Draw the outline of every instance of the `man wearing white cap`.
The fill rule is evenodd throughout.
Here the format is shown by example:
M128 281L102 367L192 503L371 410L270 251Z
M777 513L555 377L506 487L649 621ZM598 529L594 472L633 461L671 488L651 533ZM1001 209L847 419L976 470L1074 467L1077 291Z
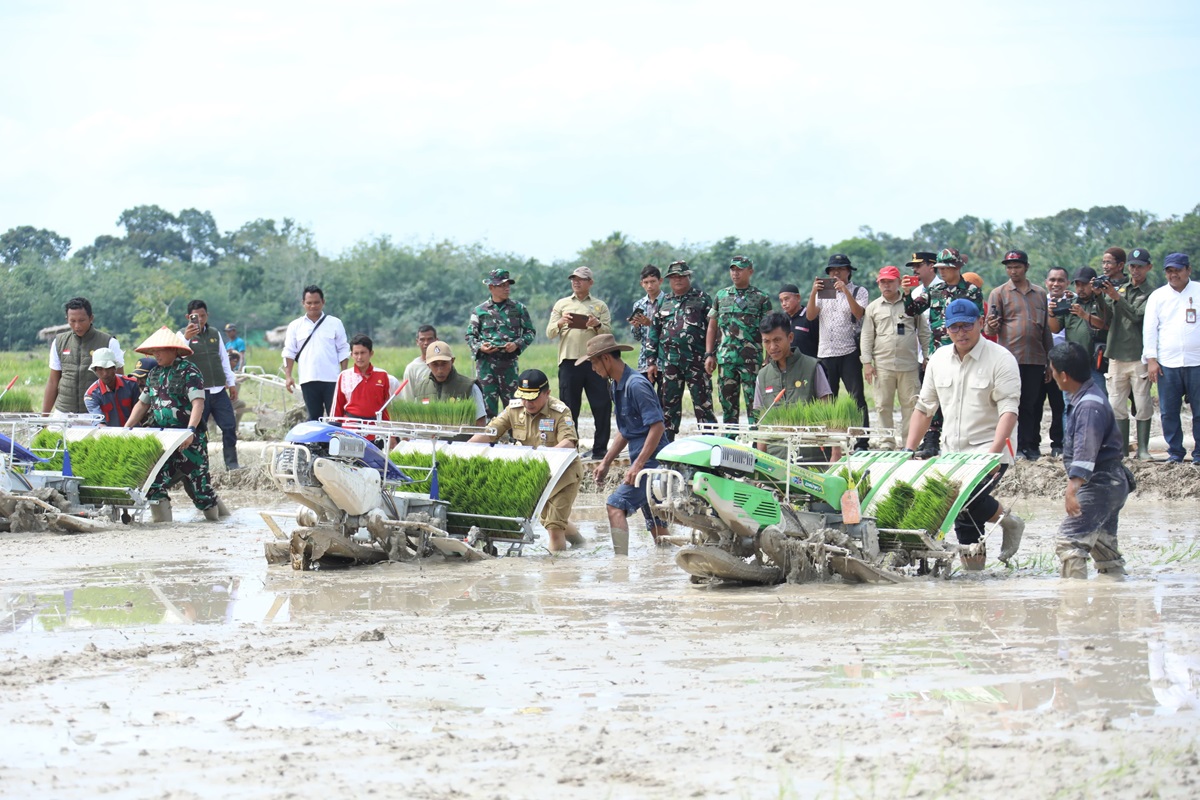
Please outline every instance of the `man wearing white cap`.
M588 342L598 335L611 333L611 314L606 304L589 296L594 280L592 270L586 266L579 266L570 275L572 294L557 301L553 306L546 334L551 340L558 338L558 393L560 400L568 406L577 429L583 394L586 392L595 427L592 457L598 460L606 453L611 433L611 404L606 383L587 365L576 365L577 359L586 354Z
M154 358L158 365L147 375L145 388L123 427L135 428L149 412L152 417L152 424L164 428L178 429L185 428L193 434L170 458L153 482L147 497L151 504L152 517L155 522L172 520L168 488L181 480L196 507L211 521L219 517L218 500L212 488L207 451L207 437L199 425L204 412L205 394L204 379L199 368L192 362L181 357L193 353L183 337L164 326L134 350Z
M426 347L425 354L426 374L422 376L411 386L413 399L423 402L461 400L469 400L475 403L476 415L475 424L481 426L487 421L485 405L481 389L471 377L458 372L454 365L456 359L448 343L435 340Z
M113 351L108 348L101 348L93 351L91 368L98 378L86 391L85 402L87 413L102 416L105 421L100 424L115 427L121 427L129 417L141 391L135 379L118 374L118 365Z

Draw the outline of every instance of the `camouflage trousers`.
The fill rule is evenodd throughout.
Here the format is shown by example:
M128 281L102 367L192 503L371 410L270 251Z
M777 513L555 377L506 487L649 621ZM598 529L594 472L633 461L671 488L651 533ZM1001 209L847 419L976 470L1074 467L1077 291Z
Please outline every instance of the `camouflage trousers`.
M476 376L480 386L488 419L492 419L507 407L515 392L519 375L517 358L502 359L483 357L476 360Z
M151 485L147 498L151 503L169 499L168 489L178 483L183 482L185 491L199 510L206 510L216 505L217 498L212 486L207 453L207 437L198 433L191 444L177 451L172 455Z
M744 396L748 417L751 424L756 424L759 414L753 407L756 383L757 368L745 364L733 365L722 364L718 366L719 388L723 423L738 424L740 417L740 396Z
M694 362L690 364L668 364L663 367L662 405L664 416L665 428L674 435L678 434L682 415L682 403L685 384L691 395L697 422L717 422L713 410L711 381L702 364Z

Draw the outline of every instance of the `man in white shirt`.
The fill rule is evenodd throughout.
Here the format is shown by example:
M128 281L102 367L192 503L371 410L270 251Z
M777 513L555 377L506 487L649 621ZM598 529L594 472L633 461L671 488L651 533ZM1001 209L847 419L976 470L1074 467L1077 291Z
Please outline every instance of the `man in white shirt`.
M871 425L865 398L859 344L862 321L869 298L867 288L852 283L851 276L854 268L848 256L841 254L832 254L825 270L829 278L815 278L805 312L810 321L819 319L819 360L836 398L839 391L839 383L854 397L858 406L862 410L864 427ZM865 450L868 444L866 438L857 440L856 450ZM822 291L828 292L831 288L834 296L825 298L819 296Z
M1016 425L1021 393L1021 377L1016 359L1007 349L982 337L979 309L973 301L958 297L949 303L945 312L945 326L953 343L939 348L929 359L920 395L912 416L906 450L915 450L939 407L945 417L941 435L945 451L1001 454L1001 467L975 490L973 500L965 506L955 521L955 530L959 543L965 545L980 543L977 553L963 556L964 569L983 569L986 557L981 541L985 523L1000 521L1003 537L1000 560L1007 562L1018 550L1025 522L1010 511L1005 511L990 494L1012 461L1009 440Z
M1147 365L1147 374L1150 381L1157 384L1163 433L1168 445L1168 463L1182 463L1185 453L1180 415L1183 395L1187 395L1192 408L1193 465L1200 466L1200 414L1195 413L1200 397L1200 295L1200 285L1190 280L1190 261L1187 254L1171 253L1163 263L1168 284L1152 292L1146 303L1143 327L1143 359Z
M298 361L301 368L301 390L310 421L331 414L338 377L348 364L350 348L342 322L337 318L324 314L323 309L325 302L323 291L316 284L305 287L302 296L306 314L288 325L282 354L284 359L287 391L294 393L293 367Z

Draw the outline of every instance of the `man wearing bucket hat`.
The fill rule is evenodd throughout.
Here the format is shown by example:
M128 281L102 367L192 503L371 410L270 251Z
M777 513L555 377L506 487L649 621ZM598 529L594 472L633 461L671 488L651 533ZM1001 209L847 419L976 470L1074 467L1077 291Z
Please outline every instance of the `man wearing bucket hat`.
M509 403L518 382L518 357L534 340L536 333L525 305L510 299L511 286L515 283L507 269L492 269L483 282L488 288L491 298L473 309L466 331L466 342L476 361L476 372L489 416L494 416Z
M697 422L716 423L713 411L711 378L704 369L708 316L712 303L708 295L691 284L692 272L686 261L675 261L668 266L666 276L672 291L662 297L650 331L650 355L648 359L647 376L653 383L662 374L662 407L666 429L672 435L677 434L681 423L684 387L690 392Z
M965 298L956 298L945 308L944 325L954 344L940 348L930 357L908 434L906 450L914 450L919 443L936 411L940 408L944 412L943 441L949 452L984 452L1001 455L1001 466L972 493L972 499L954 521L958 542L963 545L979 545L962 558L965 569L980 570L987 558L982 536L986 522L999 522L1004 535L999 559L1006 562L1015 554L1020 544L1024 523L1017 515L1003 509L990 495L1012 460L1007 445L1016 423L1022 384L1016 360L1005 348L982 337L981 314L975 303Z
M140 394L141 390L135 378L119 375L115 356L109 348L101 348L93 352L91 368L98 378L87 390L85 397L85 405L88 413L104 417L103 426L122 427L129 416Z
M587 343L594 337L611 332L611 314L605 303L592 297L590 291L594 281L592 270L586 266L578 266L569 276L572 294L556 301L552 309L546 333L551 340L558 339L558 396L571 410L577 429L583 396L586 392L595 427L592 457L597 460L603 457L609 443L611 428L611 404L606 385L589 367L576 365L577 359L586 352Z
M819 359L836 398L839 392L839 383L853 396L862 413L864 427L871 424L865 397L859 343L863 317L869 300L867 288L853 284L851 277L854 268L849 257L843 254L832 254L826 268L827 278L815 278L805 311L809 320L819 320L820 334ZM866 439L858 439L856 449L865 450L868 444ZM821 292L831 289L835 292L832 297L820 297Z
M151 485L147 498L151 504L152 519L156 522L172 520L168 488L181 481L196 507L202 511L207 519L215 521L219 516L218 499L211 484L205 432L199 427L205 405L204 379L199 368L185 357L193 352L183 337L164 326L134 350L139 353L153 357L158 365L148 373L145 386L124 427L135 428L149 412L153 425L164 428L189 430L192 435L170 458Z
M516 383L513 400L507 408L488 423L488 427L495 429L496 435L475 434L470 442L491 443L508 432L517 444L530 447L551 447L575 450L578 445L578 438L569 408L560 400L550 395L548 378L541 370L531 369L521 373ZM575 458L560 478L543 508L541 520L549 535L549 550L563 551L568 543L577 548L586 541L570 521L570 513L579 491L583 472L579 460Z
M652 515L645 492L645 484L638 484L636 479L642 469L658 467L656 455L668 441L662 410L652 386L647 378L624 363L619 353L634 350L630 345L618 344L610 333L596 337L588 343L587 352L577 363L591 362L591 369L608 382L611 389L618 431L609 449L592 475L598 485L602 485L611 464L627 445L629 450L630 466L617 489L606 500L606 508L614 550L617 555L628 555L628 516L638 510L642 512L655 544L663 543L667 530L666 523Z

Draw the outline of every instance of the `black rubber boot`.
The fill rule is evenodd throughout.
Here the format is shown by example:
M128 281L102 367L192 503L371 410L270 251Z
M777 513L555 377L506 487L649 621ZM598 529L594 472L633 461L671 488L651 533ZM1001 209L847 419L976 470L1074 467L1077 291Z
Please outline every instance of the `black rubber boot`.
M1136 424L1137 444L1137 460L1142 461L1152 461L1153 458L1149 450L1149 443L1152 420L1137 420Z
M1121 457L1125 458L1129 456L1129 447L1130 425L1129 418L1122 420L1115 420L1119 435L1121 439L1120 452Z

